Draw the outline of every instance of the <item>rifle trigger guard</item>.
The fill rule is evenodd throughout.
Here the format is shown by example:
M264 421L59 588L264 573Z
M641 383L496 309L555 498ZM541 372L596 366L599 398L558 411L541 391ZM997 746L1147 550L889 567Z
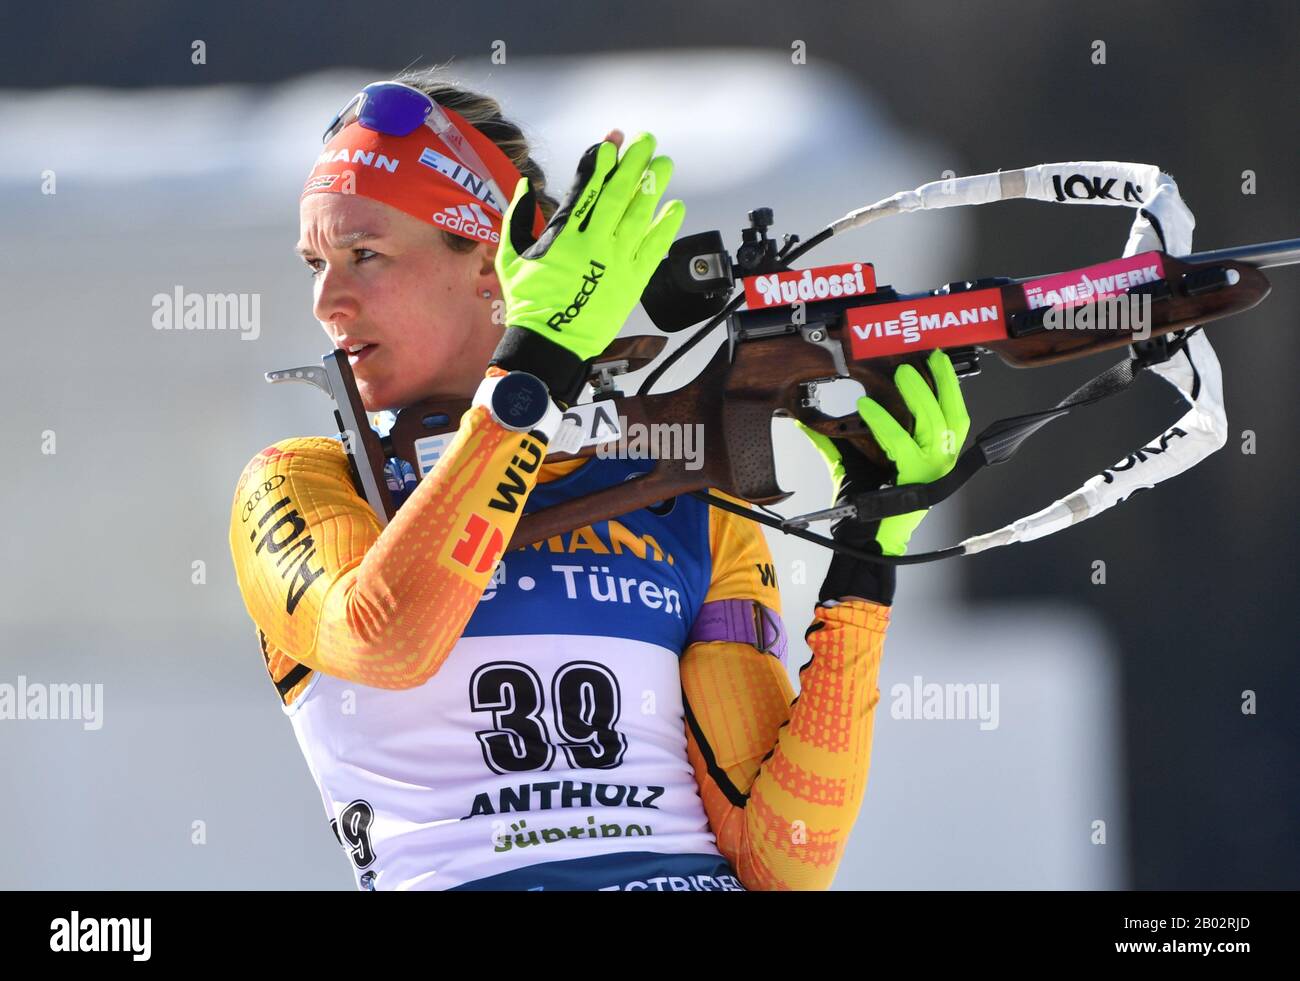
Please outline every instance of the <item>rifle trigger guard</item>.
M849 376L841 344L837 338L832 337L828 329L823 325L807 325L800 327L800 333L803 340L826 350L830 354L837 378L845 378Z

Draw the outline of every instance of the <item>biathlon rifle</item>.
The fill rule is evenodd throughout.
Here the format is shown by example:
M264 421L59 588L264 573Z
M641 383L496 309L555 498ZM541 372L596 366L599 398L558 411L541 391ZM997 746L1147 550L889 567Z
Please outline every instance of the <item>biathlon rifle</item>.
M1171 178L1147 164L1076 162L937 181L847 214L804 243L787 234L780 247L769 236L771 209L754 209L733 257L716 230L675 241L642 295L643 307L662 334L619 338L589 366L593 399L570 407L547 460L611 454L629 433L703 431L708 445L701 462L666 455L638 478L523 515L510 543L512 549L688 493L787 533L875 562L907 564L960 555L1056 532L1196 464L1226 440L1218 362L1199 327L1258 305L1271 290L1263 268L1300 263L1300 238L1190 254L1192 218ZM847 378L858 382L911 432L913 421L891 380L899 363L921 364L931 349L945 349L962 379L978 374L981 357L993 354L1016 368L1053 364L1123 347L1132 355L1048 409L999 420L980 432L949 475L932 484L899 486L860 493L836 507L784 519L766 508L789 497L777 481L770 426L773 416L791 417L828 436L849 439L877 464L889 466L859 415L830 416L820 410L817 385ZM1028 436L1071 410L1120 392L1147 369L1177 386L1193 409L1160 437L1048 507L998 530L934 552L898 558L861 553L808 530L810 523L846 517L869 521L933 506L957 491L979 468L1008 461ZM877 282L874 265L865 261L797 269L793 263L829 237L887 215L928 208L978 204L1018 197L1065 203L1124 205L1138 210L1124 256L1061 273L955 282L911 294ZM334 398L336 420L362 493L384 523L396 511L384 477L387 458L404 459L421 478L457 429L470 399L435 396L401 410L384 438L369 426L345 352L335 349L316 366L266 373L267 381L302 380L314 383ZM695 378L671 392L649 392L665 371L720 325L726 339ZM633 395L620 393L613 378L655 364ZM705 323L665 357L666 335ZM708 491L720 490L761 507L743 508Z

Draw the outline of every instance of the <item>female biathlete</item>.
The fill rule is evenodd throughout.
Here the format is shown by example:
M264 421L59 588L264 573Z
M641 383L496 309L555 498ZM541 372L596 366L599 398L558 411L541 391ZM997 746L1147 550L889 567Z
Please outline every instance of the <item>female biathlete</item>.
M585 151L565 201L552 200L519 128L503 119L497 102L423 73L366 87L333 122L301 197L299 252L313 273L316 316L335 347L347 350L367 411L393 409L435 394L474 397L456 436L384 528L355 488L340 441L313 437L283 440L257 454L241 475L232 508L230 539L238 582L265 658L336 833L363 889L584 889L617 890L824 889L832 882L865 790L881 653L893 594L892 569L834 556L807 637L813 653L791 697L776 575L757 525L685 496L502 554L523 512L629 479L652 465L644 460L595 459L543 462L564 406L579 397L590 361L615 338L683 222L684 205L674 199L654 215L674 167L644 132L624 146L618 130ZM894 379L917 422L913 437L870 398L857 406L897 471L883 474L847 445L815 436L843 495L868 486L932 481L951 470L969 424L951 362L937 351L928 364L938 398L917 370L902 366ZM923 511L868 526L841 524L834 533L858 547L900 555Z

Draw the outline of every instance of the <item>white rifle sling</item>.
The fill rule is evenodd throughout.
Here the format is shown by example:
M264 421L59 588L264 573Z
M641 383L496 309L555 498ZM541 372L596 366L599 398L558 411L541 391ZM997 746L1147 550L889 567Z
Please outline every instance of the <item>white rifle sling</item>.
M894 214L942 208L979 205L1018 198L1052 203L1130 207L1137 210L1123 257L1158 248L1176 257L1190 254L1195 218L1180 196L1175 181L1153 165L1111 161L1083 161L1048 164L1023 169L944 179L898 193L845 215L829 226L835 235ZM1044 537L1085 520L1129 498L1136 490L1147 489L1191 468L1225 444L1228 424L1222 398L1222 377L1219 362L1204 332L1195 332L1175 356L1148 369L1177 389L1192 408L1174 425L1113 466L1045 508L987 534L967 538L959 546L966 555L1014 542ZM1158 232L1143 210L1158 221Z

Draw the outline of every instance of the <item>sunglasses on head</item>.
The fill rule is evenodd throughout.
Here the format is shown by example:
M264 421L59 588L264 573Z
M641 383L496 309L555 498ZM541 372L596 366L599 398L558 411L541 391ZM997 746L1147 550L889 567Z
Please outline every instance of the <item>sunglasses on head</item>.
M367 129L388 135L404 137L427 125L449 149L459 162L483 181L497 204L494 209L502 215L510 199L502 194L492 177L490 171L469 142L437 103L426 93L400 82L384 81L369 84L350 99L336 115L324 132L321 143L327 143L354 119ZM494 206L492 202L484 202L489 208Z

